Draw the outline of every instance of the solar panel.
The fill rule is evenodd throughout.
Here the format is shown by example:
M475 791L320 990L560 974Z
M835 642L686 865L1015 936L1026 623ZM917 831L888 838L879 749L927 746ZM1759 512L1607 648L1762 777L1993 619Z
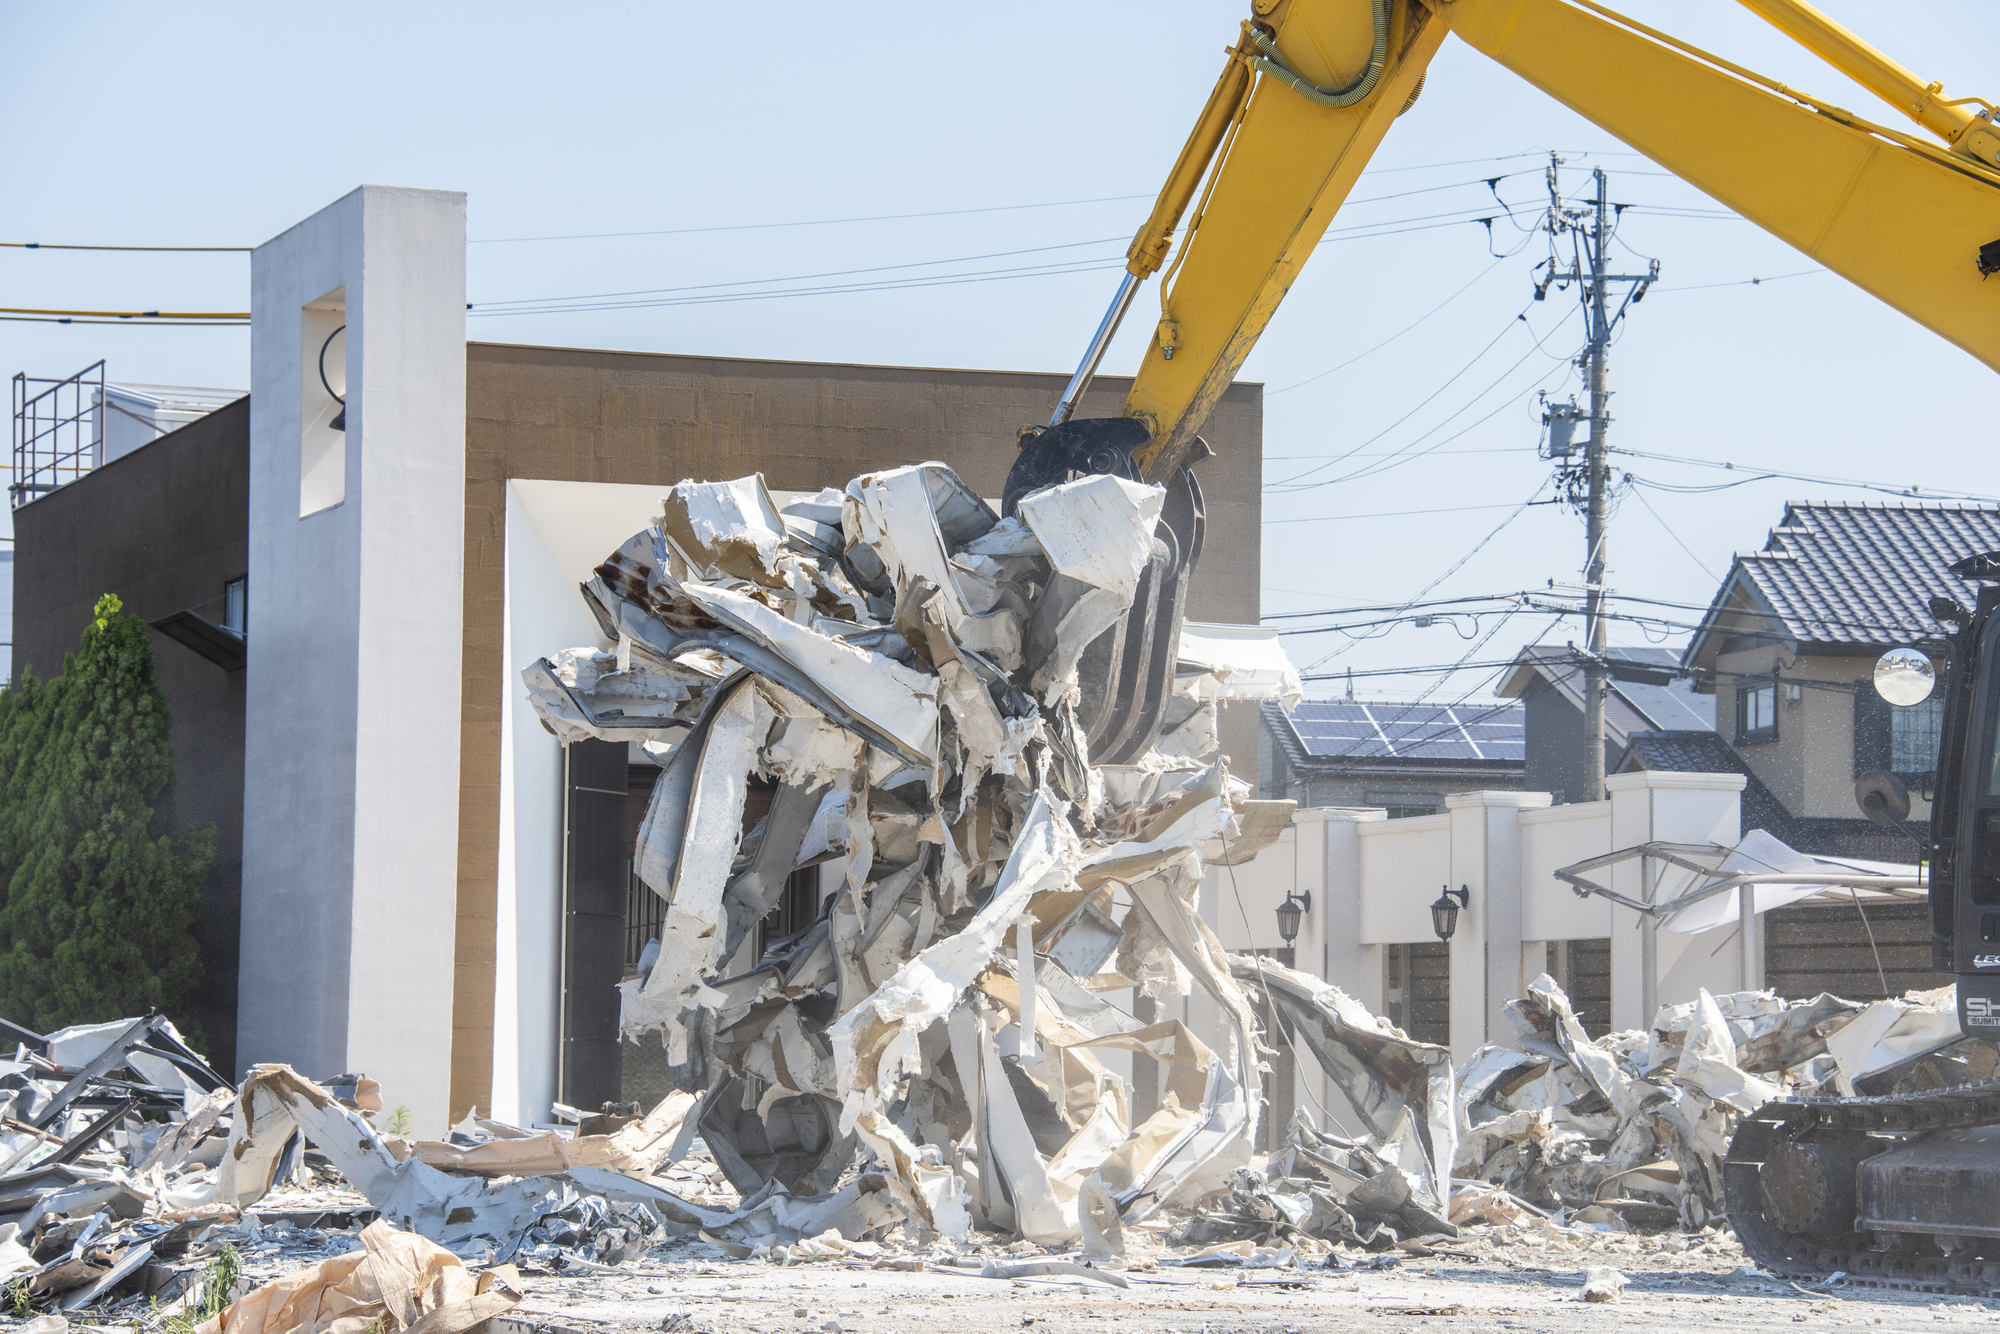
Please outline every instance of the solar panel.
M1419 760L1522 760L1525 756L1525 707L1519 704L1449 705L1434 702L1384 703L1318 701L1300 704L1290 718L1308 753L1322 757L1384 758L1391 757Z

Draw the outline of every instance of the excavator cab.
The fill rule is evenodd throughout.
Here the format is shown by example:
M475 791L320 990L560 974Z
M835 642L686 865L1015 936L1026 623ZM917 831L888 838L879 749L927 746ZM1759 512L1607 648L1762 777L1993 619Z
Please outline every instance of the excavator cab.
M1931 838L1924 851L1931 878L1933 970L1957 976L1961 1030L2000 1041L2000 615L2000 551L1968 557L1950 567L1955 575L1979 586L1971 610L1952 597L1933 598L1931 614L1951 630L1944 642L1943 712L1931 810ZM1883 655L1873 673L1873 687L1890 706L1907 707L1923 702L1938 685L1930 654L1905 646ZM1864 816L1891 827L1907 818L1911 802L1899 779L1876 770L1857 778L1857 801Z
M1853 1279L1893 1286L2000 1296L2000 1079L1874 1096L1776 1099L1741 1119L1723 1167L1728 1217L1748 1252L1770 1271L1790 1277L1813 1277L1844 1270ZM1951 572L1978 588L1972 609L1951 597L1932 598L1929 611L1951 630L1944 640L1943 707L1931 809L1931 837L1919 853L1929 866L1934 970L1955 975L1961 1038L2000 1046L2000 614L2000 551L1961 559ZM1874 672L1875 690L1893 707L1923 702L1939 684L1930 653L1903 647L1883 655ZM1911 797L1896 776L1876 770L1856 779L1861 812L1879 825L1896 826L1910 815Z

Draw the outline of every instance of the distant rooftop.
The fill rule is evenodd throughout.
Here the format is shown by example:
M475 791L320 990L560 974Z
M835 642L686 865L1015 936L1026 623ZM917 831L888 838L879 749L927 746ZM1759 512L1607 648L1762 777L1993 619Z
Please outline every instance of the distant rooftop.
M1941 629L1926 610L1932 595L1966 598L1970 587L1947 569L1963 557L2000 550L2000 506L1934 502L1792 502L1760 551L1738 551L1731 571L1681 660L1691 665L1712 658L1718 639L1757 633L1807 646L1875 650L1938 634Z
M1612 740L1622 743L1640 732L1714 731L1714 696L1696 693L1694 682L1682 679L1660 684L1612 679L1606 703L1606 728ZM1566 645L1541 644L1524 647L1496 693L1507 699L1523 698L1537 678L1545 680L1581 710L1585 675L1573 649ZM1665 647L1611 647L1606 654L1612 661L1671 670L1679 665L1681 654Z
M12 383L12 503L17 508L243 396L239 390L107 381L103 360L62 380L15 374Z

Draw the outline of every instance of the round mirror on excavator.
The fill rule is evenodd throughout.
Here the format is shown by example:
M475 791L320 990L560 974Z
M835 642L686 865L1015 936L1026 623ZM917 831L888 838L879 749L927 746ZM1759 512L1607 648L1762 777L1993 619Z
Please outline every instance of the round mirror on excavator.
M1911 798L1905 786L1892 774L1879 769L1866 772L1856 779L1855 790L1857 805L1869 820L1880 825L1893 826L1903 822L1909 817Z
M1935 668L1927 655L1913 648L1899 646L1882 655L1873 669L1873 687L1883 700L1896 707L1909 707L1922 702L1930 696L1935 686L1936 678Z

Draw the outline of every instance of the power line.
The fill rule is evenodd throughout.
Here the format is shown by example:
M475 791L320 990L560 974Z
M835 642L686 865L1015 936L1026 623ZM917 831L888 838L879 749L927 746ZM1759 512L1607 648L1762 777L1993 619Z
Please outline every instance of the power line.
M1354 449L1335 456L1328 462L1285 479L1265 484L1264 489L1292 488L1305 479L1332 466L1357 451L1377 442L1434 400L1472 368L1519 324L1525 323L1528 306L1524 305L1477 353L1428 395L1403 415L1374 435L1356 445Z
M76 310L0 307L0 314L40 316L59 316L104 319L171 319L191 321L224 320L245 321L250 318L249 312L203 312L149 311Z
M608 303L567 307L557 306L515 310L469 310L467 316L477 318L667 308L707 304L722 304L769 299L899 290L1008 280L1029 277L1046 277L1108 271L1123 267L1117 260L1082 260L1061 264L1019 267L973 273L811 287L760 292L719 294L637 302Z
M1153 193L893 214L779 222L715 225L687 228L643 230L605 233L476 238L468 244L496 244L702 234L922 219L1123 202L1157 198L1157 192ZM1541 149L1500 156L1394 168L1381 168L1368 173L1372 176L1512 160L1520 157L1538 155ZM1360 204L1430 192L1417 190L1349 202ZM1455 187L1431 187L1435 190Z
M246 246L172 246L150 245L109 245L0 241L0 247L6 248L93 251L205 253L247 253L255 248Z
M1414 601L1390 604L1351 606L1326 610L1265 614L1259 618L1263 622L1311 618L1316 616L1362 614L1384 611L1406 611L1420 607L1430 608L1462 605L1468 603L1504 601L1519 596L1511 594L1479 595L1436 600L1426 602Z
M1712 581L1719 582L1718 578L1681 538L1651 504L1646 498L1642 490L1635 488L1631 492L1649 512L1662 529L1702 572Z
M1404 328L1361 353L1327 370L1282 388L1266 391L1265 398L1269 398L1315 382L1370 356L1388 346L1433 317L1499 267L1506 257L1502 256L1439 304Z
M753 280L742 280L656 289L643 289L542 298L514 299L476 303L467 309L595 301L644 296L654 296L783 282L794 282L886 272L1047 252L1108 243L1123 238L1114 236L1084 241L928 261L921 261Z
M703 234L909 220L1087 205L1155 198L1155 194L1134 194L1122 196L1005 205L887 215L870 215L839 218L602 233L480 238L469 240L469 244L520 243Z
M1324 673L1301 674L1301 681L1309 682L1346 680L1350 675L1356 679L1400 675L1418 675L1504 668L1514 666L1516 658L1475 663L1463 662L1451 664L1430 664L1402 667L1348 670Z
M1683 292L1749 285L1762 285L1799 277L1825 274L1831 270L1820 268L1775 275L1768 277L1752 277L1747 279L1722 282L1681 286L1666 284L1659 285L1656 290L1660 292Z
M1404 610L1429 594L1466 564L1534 502L1549 479L1545 477L1519 506L1442 573L1434 578L1404 605ZM1343 653L1352 646L1352 642L1337 647L1308 666L1308 670L1318 667Z
M142 320L75 318L69 317L0 315L0 322L39 322L69 325L100 325L149 328L168 327L249 328L249 321L146 319Z
M1656 489L1673 491L1726 489L1750 481L1780 479L1850 487L1912 497L1928 496L1940 499L1963 500L1985 503L2000 503L2000 497L1973 494L1927 490L1920 485L1800 473L1731 462L1670 455L1615 447L1611 452L1649 460L1753 474L1738 481L1719 485L1713 488L1684 488L1675 485L1634 478L1635 483Z
M1503 400L1483 416L1439 440L1434 446L1412 451L1413 446L1472 408L1533 355L1531 350L1486 388L1461 407L1398 450L1383 456L1394 461L1368 465L1336 478L1323 480L1295 490L1302 491L1349 481L1379 476L1393 469L1431 456L1438 447L1463 437L1531 394L1544 390L1548 379L1560 371L1565 382L1573 368L1573 358L1565 356L1562 364L1543 373L1541 377Z
M1388 470L1394 464L1371 464L1348 474L1309 482L1302 480L1354 456L1355 450L1332 456L1330 461L1277 482L1265 484L1264 489L1282 494L1293 494L1341 483ZM1402 455L1415 445L1472 409L1532 357L1541 352L1546 339L1562 327L1560 323L1539 339L1514 363L1501 372L1496 379L1480 390L1459 407L1397 451L1395 455ZM1497 336L1494 342L1490 343L1458 372L1395 422L1357 446L1356 450L1378 441L1396 427L1407 421L1471 368L1500 340ZM1480 423L1476 422L1440 443L1458 438ZM1488 419L1509 405L1504 401L1481 421ZM1525 323L1525 313L1515 316L1516 320ZM1567 355L1560 359L1566 363L1571 359ZM1522 393L1533 392L1534 385Z
M1327 515L1265 521L1266 526L1305 523L1449 514L1500 509L1526 508L1500 503L1361 514L1339 515ZM1560 500L1553 499L1545 501L1530 501L1529 505L1542 505L1559 504Z

